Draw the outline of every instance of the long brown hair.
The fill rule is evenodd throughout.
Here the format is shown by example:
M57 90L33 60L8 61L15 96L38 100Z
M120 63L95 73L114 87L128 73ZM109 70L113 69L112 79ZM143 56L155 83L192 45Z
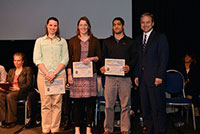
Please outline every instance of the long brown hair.
M52 20L53 20L57 22L58 26L55 36L59 38L61 40L59 27L59 23L58 19L54 17L50 17L50 19L49 17L45 26L46 30L45 35L49 36L48 35L49 33L48 32L47 25L51 19Z
M91 36L92 36L91 27L91 25L89 19L85 16L82 17L78 20L76 32L77 35L80 35L80 31L78 27L79 24L81 20L87 21L86 22L88 25L88 35Z

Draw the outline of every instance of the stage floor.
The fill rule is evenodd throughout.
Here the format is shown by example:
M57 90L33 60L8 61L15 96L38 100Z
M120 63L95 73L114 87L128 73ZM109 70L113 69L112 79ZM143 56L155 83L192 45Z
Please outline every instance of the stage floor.
M167 134L200 134L200 117L197 117L196 120L197 130L195 131L193 130L192 117L193 116L189 115L189 121L188 125L185 121L185 114L183 118L182 116L181 118L180 113L172 113L174 114L169 114L167 115L168 123L168 127ZM140 117L136 116L131 118L132 126L132 134L141 134L141 128L139 118ZM19 120L18 125L17 125L13 128L8 129L0 127L0 134L13 134L18 130L23 127L23 122L20 122ZM104 113L101 113L101 120L98 121L98 125L94 127L93 128L93 133L96 134L103 134L104 131L103 128ZM24 129L18 134L41 134L41 126L39 125L40 126L30 129ZM68 130L64 131L60 131L60 134L74 134L73 127L72 127ZM183 123L185 124L181 127L176 127L174 124L179 121L185 122ZM120 134L120 128L117 126L116 125L114 134ZM83 128L82 133L83 134L85 134L85 130ZM115 115L118 116L119 118L119 115Z

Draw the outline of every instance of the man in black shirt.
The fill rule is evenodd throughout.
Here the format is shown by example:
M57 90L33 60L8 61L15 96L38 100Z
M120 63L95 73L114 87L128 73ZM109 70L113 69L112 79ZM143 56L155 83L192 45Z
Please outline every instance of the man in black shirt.
M105 90L104 94L106 103L105 108L104 134L108 134L113 133L114 112L114 108L117 97L117 93L119 96L121 107L121 130L122 134L128 134L130 130L130 118L131 96L131 89L132 85L131 78L132 72L134 68L136 60L136 46L131 38L126 36L124 32L125 24L124 26L124 21L121 17L116 17L112 22L113 26L112 27L113 32L113 36L112 36L108 38L103 41L102 50L102 58L105 63L105 58L118 59L124 59L125 61L125 66L123 66L123 70L125 74L124 76L112 75L107 75L106 78L105 86ZM102 66L100 70L103 75L106 71L105 70L105 66Z

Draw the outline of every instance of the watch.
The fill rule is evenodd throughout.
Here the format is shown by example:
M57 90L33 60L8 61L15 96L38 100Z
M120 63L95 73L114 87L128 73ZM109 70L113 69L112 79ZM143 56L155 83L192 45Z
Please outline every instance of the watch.
M54 72L52 73L56 76L58 74Z

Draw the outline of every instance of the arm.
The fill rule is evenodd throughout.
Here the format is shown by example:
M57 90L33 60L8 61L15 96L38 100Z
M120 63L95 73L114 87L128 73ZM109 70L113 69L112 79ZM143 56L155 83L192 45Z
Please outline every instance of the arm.
M158 58L159 66L157 72L157 74L155 80L155 85L157 86L162 83L163 79L164 79L167 66L168 62L168 57L169 53L168 42L166 37L163 33L162 35L159 36L161 36L158 43L159 43L158 50L158 56L159 60Z
M31 68L29 67L25 67L27 68L23 70L25 71L21 73L18 79L20 80L18 80L19 84L20 90L26 90L31 88L32 87L33 77L33 72ZM22 77L24 78L21 78ZM27 80L24 80L25 79Z
M0 66L0 75L1 79L0 77L0 82L6 82L7 74L7 73L4 67L2 66Z
M158 60L159 63L156 77L162 79L165 77L165 74L168 62L168 57L169 53L168 42L166 37L163 33L162 35L159 36L161 36L158 43L159 43L158 48L158 58L159 62Z
M101 57L102 61L102 65L103 65L100 69L101 73L104 74L105 72L105 65L104 67L105 63L105 59L107 56L107 54L106 43L104 39L102 46Z
M68 67L67 71L68 75L67 74L68 78L68 82L69 84L73 84L72 70L72 68L71 70L72 66L73 58L72 59L73 55L73 47L71 39L69 42L69 61L68 65L67 69Z
M33 61L40 71L44 74L46 79L49 80L50 80L50 75L49 77L50 74L46 68L42 61L42 57L41 46L40 47L41 43L41 38L40 38L36 40L33 53Z
M71 67L70 69L69 67L67 71L68 73L68 82L69 84L73 84L73 80Z

